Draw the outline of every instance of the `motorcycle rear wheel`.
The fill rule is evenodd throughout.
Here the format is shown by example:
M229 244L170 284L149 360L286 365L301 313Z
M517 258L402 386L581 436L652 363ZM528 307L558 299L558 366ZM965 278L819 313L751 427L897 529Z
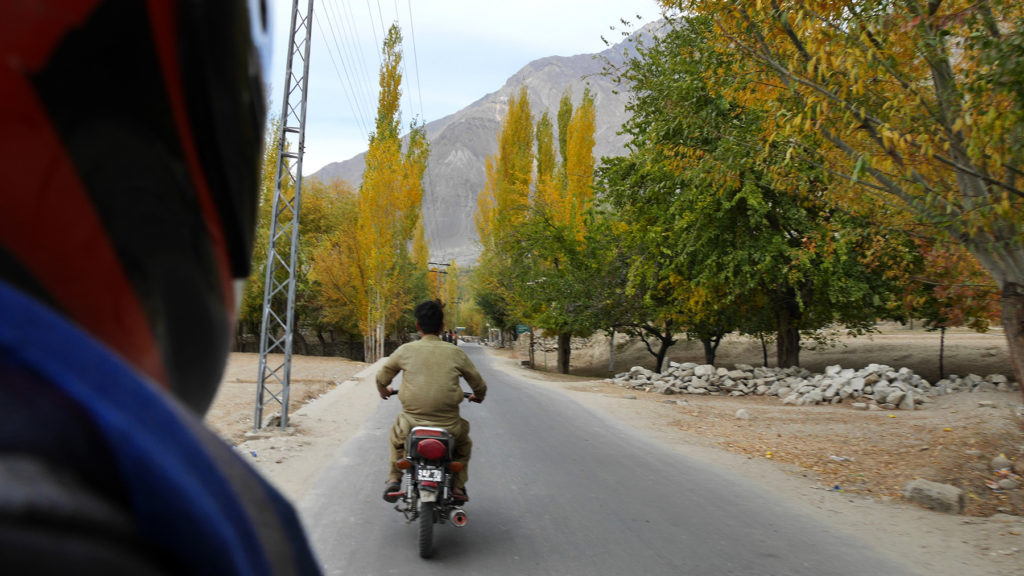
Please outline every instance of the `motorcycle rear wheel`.
M432 554L432 540L434 521L434 502L426 502L420 501L418 539L419 537L419 554L421 558L429 558Z

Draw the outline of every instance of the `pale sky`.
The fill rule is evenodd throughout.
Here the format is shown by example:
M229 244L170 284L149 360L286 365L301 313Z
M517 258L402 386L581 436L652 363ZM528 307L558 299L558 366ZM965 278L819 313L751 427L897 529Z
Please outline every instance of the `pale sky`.
M503 86L508 77L536 58L600 52L606 48L601 35L614 44L622 40L621 31L632 30L659 17L656 0L315 0L307 110L306 143L302 172L309 175L331 162L345 160L365 150L375 117L381 43L390 24L397 21L402 30L405 70L403 82L402 123L406 127L415 115L429 122L453 113ZM270 85L271 113L280 115L292 0L273 0L273 40ZM633 22L631 27L622 26L621 17ZM299 0L304 11L307 0Z

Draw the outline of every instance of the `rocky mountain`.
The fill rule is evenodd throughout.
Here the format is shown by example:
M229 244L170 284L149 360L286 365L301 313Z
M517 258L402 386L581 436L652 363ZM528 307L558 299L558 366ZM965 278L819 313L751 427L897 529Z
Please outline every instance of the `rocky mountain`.
M616 134L627 116L625 109L627 94L615 92L615 86L600 74L605 63L621 64L630 41L626 40L598 54L585 54L568 57L554 56L532 61L514 75L498 90L485 96L456 113L425 125L431 149L424 180L423 214L426 234L430 241L431 261L447 261L454 259L461 266L471 265L477 258L480 248L474 222L477 198L485 183L485 158L497 152L497 139L502 119L507 111L509 97L525 86L536 119L547 109L554 120L563 93L569 88L577 105L586 86L594 95L596 111L595 157L623 155L627 137ZM330 164L310 176L325 181L343 179L358 187L364 167L365 153L344 161Z

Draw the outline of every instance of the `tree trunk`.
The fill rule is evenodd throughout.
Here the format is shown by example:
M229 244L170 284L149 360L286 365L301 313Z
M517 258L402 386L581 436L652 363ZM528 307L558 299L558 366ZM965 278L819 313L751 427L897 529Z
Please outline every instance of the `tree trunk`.
M327 342L322 331L318 329L316 334L321 346L321 356L328 356L326 344Z
M701 340L704 350L705 364L714 365L716 356L717 348L721 342L722 338L720 337L712 337L710 338L702 338Z
M529 332L530 339L529 350L529 367L534 370L535 366L535 335L532 325Z
M613 328L610 333L609 342L609 362L608 373L614 373L615 359L615 355L614 342L615 332Z
M663 368L665 358L669 347L664 340L661 340L660 345L656 354L655 353L656 365L655 371L660 374Z
M559 373L565 374L569 374L569 370L571 349L571 334L567 333L560 333L558 337L557 366Z
M1007 338L1008 350L1015 379L1020 386L1022 394L1024 394L1024 285L1013 282L1006 282L1003 286L1001 301L1001 322Z
M942 327L940 330L940 340L939 363L939 378L941 379L945 377L944 368L944 345L946 332L946 328Z
M305 339L301 332L293 329L293 353L296 353L300 355L307 355L307 344Z
M768 360L767 343L763 333L759 335L762 349L763 363L763 367L768 367Z
M792 309L797 305L788 303L782 305L779 310L777 332L777 367L784 368L795 366L799 366L800 336L798 325L799 312Z

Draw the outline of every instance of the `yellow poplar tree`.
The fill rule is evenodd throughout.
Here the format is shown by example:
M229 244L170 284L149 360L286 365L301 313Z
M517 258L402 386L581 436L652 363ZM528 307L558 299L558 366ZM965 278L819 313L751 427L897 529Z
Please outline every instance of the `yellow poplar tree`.
M397 319L411 304L411 256L408 250L421 214L422 178L427 156L427 143L423 127L413 124L407 150L403 153L400 135L401 61L401 33L397 25L391 25L382 49L377 116L374 132L370 136L365 169L358 199L358 220L356 228L357 249L365 275L359 295L359 324L364 336L364 353L367 362L373 362L384 355L384 344L389 322L397 326Z
M533 122L526 88L522 86L518 97L512 96L509 100L509 109L500 133L498 154L495 164L497 178L495 188L496 224L501 228L496 232L500 235L523 221L526 217L529 206L534 157L533 152Z
M479 240L485 252L494 251L494 220L496 205L496 198L495 191L497 175L495 167L495 157L489 155L485 160L485 186L478 196L477 201L477 209L474 215L474 220Z
M429 263L429 243L426 238L422 218L416 221L414 230L412 250L412 260L415 267L419 270L427 270Z
M593 97L589 89L585 89L580 106L576 108L568 125L566 160L566 200L568 204L568 224L578 240L582 240L584 233L584 215L594 195L594 162L593 151L595 143L595 109Z
M568 212L568 208L562 188L562 180L559 176L559 165L554 146L553 126L548 113L545 112L537 124L536 133L537 147L536 156L537 174L535 197L535 205L554 218L564 217Z

